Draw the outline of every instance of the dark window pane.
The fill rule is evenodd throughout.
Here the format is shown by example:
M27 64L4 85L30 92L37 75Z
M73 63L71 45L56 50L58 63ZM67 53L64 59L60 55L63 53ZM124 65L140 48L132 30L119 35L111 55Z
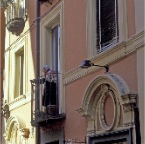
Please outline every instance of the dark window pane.
M97 27L96 32L97 30L97 49L100 50L100 48L105 46L109 45L109 44L114 42L114 39L116 42L118 35L118 24L117 20L118 21L117 17L118 17L117 9L117 5L116 0L108 0L110 1L102 0L97 0L96 3L96 13Z
M44 143L47 144L59 144L59 141L53 141L55 142Z
M115 26L115 1L113 0L105 1L107 0L101 0L101 44L106 43L108 41L112 40L115 36L115 29L116 31Z

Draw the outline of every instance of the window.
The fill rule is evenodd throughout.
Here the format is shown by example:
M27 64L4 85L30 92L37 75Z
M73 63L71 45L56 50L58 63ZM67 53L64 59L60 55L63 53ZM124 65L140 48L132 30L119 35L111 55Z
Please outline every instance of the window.
M117 43L118 39L118 11L117 0L108 0L110 1L102 0L96 0L96 26L97 44L97 52L101 52L105 50L106 48L115 43Z
M63 30L62 15L63 17L62 10L63 10L62 8L63 4L61 3L55 7L52 11L41 20L40 25L40 43L41 47L40 56L40 68L41 68L46 64L48 64L51 68L53 70L57 73L56 86L56 104L60 113L64 113L64 101L63 88L62 79L63 67L62 63L63 59L63 37L62 38L63 32L62 28Z
M58 48L60 48L59 44L60 38L60 27L61 26L57 25L53 28L52 29L52 70L53 68L56 72L60 72L60 49Z
M50 66L54 73L55 74L51 74L55 76L54 81L46 81L45 84L45 92L43 100L43 105L48 107L51 108L55 105L57 109L59 104L58 100L59 96L60 79L59 75L60 71L60 48L59 44L60 38L60 28L59 24L58 24L53 27L49 27L45 30L48 32L47 39L50 39L50 43L49 48L48 46L49 52L45 53L48 55L47 60Z
M47 143L45 144L59 144L59 141L56 141Z
M60 81L58 80L60 80L59 76L60 70L60 51L59 47L60 48L59 44L60 38L60 27L61 26L57 25L53 28L52 29L52 53L51 57L52 61L51 59L52 63L52 69L57 73L56 76L57 77L56 80L57 80L56 83L57 83L56 88L56 102L57 106L59 104L58 100L59 96L59 87L60 83L59 85Z
M100 53L110 48L113 48L113 46L127 39L128 38L127 19L126 1L112 0L108 1L104 0L86 0L86 14L87 18L86 21L87 39L86 43L87 47L87 53L88 59L92 57L96 56Z
M24 91L23 86L24 88L24 52L22 51L18 52L16 54L16 68L15 79L16 83L14 84L16 84L15 91L15 98L21 95L23 95Z

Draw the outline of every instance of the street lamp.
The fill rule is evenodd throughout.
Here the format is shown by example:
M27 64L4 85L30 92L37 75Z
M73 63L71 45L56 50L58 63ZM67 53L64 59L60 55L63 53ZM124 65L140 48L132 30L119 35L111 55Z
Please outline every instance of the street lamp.
M93 63L89 60L84 60L81 65L80 67L83 68L88 68L92 66L104 67L106 70L107 73L109 70L109 66L107 65L101 66L103 65L97 65Z

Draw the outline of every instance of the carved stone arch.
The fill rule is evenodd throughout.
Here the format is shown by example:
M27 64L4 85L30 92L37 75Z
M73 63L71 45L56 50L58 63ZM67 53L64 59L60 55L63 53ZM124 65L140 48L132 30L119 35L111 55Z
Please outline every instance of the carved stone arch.
M130 92L129 88L122 78L117 75L108 73L107 74L101 75L94 79L89 85L85 92L82 102L82 107L81 105L82 113L84 110L84 113L82 114L86 115L88 114L88 110L90 102L92 98L93 95L94 97L94 92L103 84L107 84L111 86L112 86L112 89L113 87L115 91L118 95L123 96L129 94ZM121 102L121 98L120 96L120 100Z
M11 141L12 137L14 139L14 143L17 143L15 142L17 138L17 133L20 128L25 127L25 123L23 121L17 120L19 119L13 116L10 116L7 121L6 128L4 135L5 141L6 139L6 143Z
M131 123L133 122L132 118L128 119L127 117L130 115L132 115L132 111L130 108L135 101L135 95L131 95L130 92L129 88L125 81L119 76L114 74L108 73L105 74L97 77L89 84L89 85L85 92L80 109L78 110L82 115L83 116L87 117L89 122L88 123L89 127L93 127L93 122L95 118L96 109L98 110L99 116L100 121L103 129L106 130L111 130L119 121L120 109L121 107L123 118L123 125L128 124L126 123ZM114 105L113 109L114 111L114 118L111 120L113 121L111 125L109 126L105 123L104 114L103 116L104 111L101 110L104 108L104 104L106 99L108 95L109 95ZM126 107L128 111L127 112L125 111ZM129 110L128 108L129 106Z

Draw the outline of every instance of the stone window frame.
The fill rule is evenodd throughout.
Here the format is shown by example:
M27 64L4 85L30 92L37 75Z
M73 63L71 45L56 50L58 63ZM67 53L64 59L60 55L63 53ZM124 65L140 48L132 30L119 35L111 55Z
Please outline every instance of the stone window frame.
M97 0L86 0L86 17L87 15L86 22L86 36L87 42L86 40L87 52L87 56L88 58L93 57L99 54L97 54L96 43L96 15L95 17L96 10L96 6L95 1ZM114 46L115 45L116 45L121 42L127 40L128 36L127 19L127 11L126 9L127 5L125 1L124 0L120 1L120 0L118 2L118 23L119 29L118 27L119 31L119 39L118 43L115 44L110 46L110 48Z
M26 49L25 49L27 45L26 40L25 38L21 40L18 44L13 47L10 53L10 60L11 58L10 65L11 70L10 73L11 80L9 84L10 85L11 85L10 89L11 95L9 95L10 99L9 97L9 103L12 103L18 101L18 99L25 98L26 96L26 70L27 72L26 64L27 66L26 61ZM17 69L16 65L18 58L17 60L17 55L18 57L19 53L22 53L23 51L24 57L24 62L23 73L24 71L23 76L23 94L19 95L21 94L17 94L16 89L17 87L18 89L16 81L17 73L16 74ZM11 84L12 83L14 84Z
M24 56L25 58L24 53L24 49L23 47L21 48L16 52L15 53L15 69L16 67L15 71L16 69L15 78L15 87L14 94L15 92L14 98L20 97L19 96L24 94ZM18 77L19 74L19 79ZM20 75L21 74L23 75Z
M49 64L51 68L51 59L47 58L47 57L46 53L50 53L51 45L51 36L49 30L50 29L56 26L56 25L60 25L60 69L61 73L59 75L60 80L59 97L59 113L65 113L65 101L63 81L62 75L63 73L63 52L64 54L63 49L63 2L61 2L55 7L44 17L43 18L40 22L40 45L41 49L40 54L40 72L42 67L42 66L46 64ZM46 39L46 36L50 36L50 38L48 39ZM49 42L49 46L48 44Z

